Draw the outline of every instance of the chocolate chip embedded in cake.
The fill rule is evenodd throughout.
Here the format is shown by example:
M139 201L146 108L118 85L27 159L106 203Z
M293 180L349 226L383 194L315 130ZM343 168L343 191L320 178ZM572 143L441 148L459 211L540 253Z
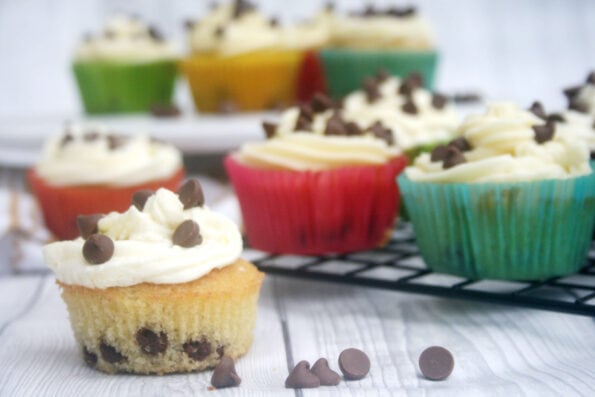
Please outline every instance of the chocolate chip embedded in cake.
M205 359L210 355L212 351L212 347L210 342L209 342L204 338L198 341L189 341L183 344L183 349L186 354L193 360L197 361L201 361Z
M157 333L150 329L145 327L146 328L139 329L136 334L136 340L142 352L149 355L156 355L165 352L168 346L168 340L167 335L163 332Z

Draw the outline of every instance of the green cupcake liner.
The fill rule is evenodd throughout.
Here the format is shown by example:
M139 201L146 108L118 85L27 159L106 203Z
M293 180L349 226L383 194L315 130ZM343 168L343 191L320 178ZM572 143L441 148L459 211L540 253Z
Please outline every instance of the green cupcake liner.
M151 62L135 63L98 62L77 62L72 65L79 89L86 113L148 112L152 105L159 104L167 105L171 103L177 72L177 64L175 60L164 60Z
M423 77L427 89L433 88L435 70L438 60L438 54L434 51L376 50L330 49L322 49L319 54L329 93L333 97L340 98L360 88L364 78L374 75L380 69L384 68L394 75L404 77L413 72L419 72Z
M595 172L585 176L563 180L547 180L530 182L469 184L455 183L446 184L413 182L403 174L397 180L413 224L421 254L427 265L434 271L452 274L473 279L488 278L501 279L534 280L574 273L584 264L595 222Z

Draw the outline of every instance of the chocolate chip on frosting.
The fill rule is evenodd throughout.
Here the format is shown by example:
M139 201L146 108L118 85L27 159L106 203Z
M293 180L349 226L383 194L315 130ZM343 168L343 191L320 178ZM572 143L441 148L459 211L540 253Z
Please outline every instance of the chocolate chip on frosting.
M186 30L192 30L195 26L197 23L196 21L191 19L188 19L184 21L183 25Z
M376 78L379 83L381 83L385 81L391 77L391 76L390 72L386 69L384 68L382 68L378 70L376 74Z
M368 373L370 369L370 361L367 355L361 350L354 348L348 348L341 352L338 360L340 368L346 380L358 380L364 378Z
M328 96L321 93L316 93L313 97L310 103L312 111L316 113L323 112L334 107L332 100Z
M142 328L137 331L136 336L136 340L140 347L142 352L149 355L156 355L164 352L167 348L168 344L168 340L167 335L163 332L157 333L148 328Z
M381 96L378 85L377 81L373 78L366 78L363 82L363 89L366 95L366 98L369 103L372 103L380 98Z
M575 96L579 93L582 88L582 85L577 85L579 86L575 86L569 87L563 90L564 95L566 96L569 101L573 100Z
M93 234L98 233L98 221L105 215L101 214L92 214L88 215L78 215L76 221L80 236L85 240Z
M355 136L363 134L361 129L357 124L357 123L350 121L351 122L346 122L344 125L346 135L351 136Z
M586 79L586 84L590 84L595 85L595 71L591 71L588 75Z
M213 32L213 36L214 36L217 38L221 38L224 36L225 32L225 27L223 26L217 26Z
M266 138L269 139L276 135L277 125L278 124L270 122L264 121L262 123L262 127L265 133Z
M164 37L158 29L154 26L149 26L148 29L149 36L154 40L158 42L162 42L164 41Z
M85 259L91 264L101 264L110 260L114 252L114 242L108 237L101 234L93 234L87 238L83 246L82 252Z
M402 95L408 96L412 95L412 94L415 89L423 87L424 83L422 75L416 72L413 72L403 79L398 89L398 93Z
M437 93L433 93L431 102L433 107L438 110L439 110L443 109L446 105L448 101L448 100L447 96Z
M448 169L466 162L466 159L462 152L455 146L448 145L446 151L443 162L443 169Z
M223 356L221 360L214 370L213 374L211 378L211 383L215 388L219 389L239 386L241 382L241 378L237 374L235 369L234 362L232 358L228 356Z
M322 386L334 386L340 384L341 378L339 374L331 369L326 358L319 358L314 364L311 369L311 372L318 377Z
M186 248L190 248L202 243L202 238L198 224L194 220L189 219L181 223L176 229L173 234L172 239L173 244Z
M183 344L183 349L186 354L193 360L197 361L201 361L207 358L211 354L212 350L211 344L205 339L203 338L199 341L189 341Z
M389 15L400 18L409 17L414 15L417 13L417 9L413 6L405 6L403 7L393 7L388 10L387 13Z
M463 152L468 151L472 149L471 145L467 139L463 137L458 137L449 142L448 146L453 146Z
M391 130L385 127L378 121L368 128L366 131L373 133L372 134L376 137L385 141L389 145L394 145L394 138Z
M448 145L437 145L431 152L430 158L432 162L435 162L442 161L446 158L446 154L448 149Z
M300 115L298 118L295 126L294 129L301 132L311 131L312 126L311 125L311 121L304 116Z
M537 143L542 144L553 139L555 132L555 126L553 122L547 122L546 124L533 126L532 128L534 131L534 138Z
M280 23L278 17L273 17L269 19L269 25L272 27L278 27Z
M74 137L70 132L69 134L68 132L64 134L60 142L60 146L63 147L67 145L71 142L74 141Z
M566 120L564 116L559 113L552 113L548 115L547 116L546 121L549 122L565 122Z
M543 106L540 101L535 101L528 110L539 118L544 119L546 118L546 113Z
M131 204L135 206L139 211L143 211L146 202L148 198L154 195L154 191L153 191L149 189L144 189L134 192L131 199Z
M428 380L442 380L447 378L452 372L454 368L454 359L451 353L443 347L439 346L431 346L422 352L419 358L419 366L422 373Z
M127 357L121 353L114 347L102 341L100 344L101 357L106 361L113 364L121 362L127 360Z
M194 207L203 207L205 200L203 191L201 186L197 179L189 179L179 188L177 192L179 199L182 203L184 205L184 209L188 209Z
M409 114L413 114L413 115L418 113L418 109L414 102L409 97L401 107L402 111L405 113Z
M290 373L285 382L285 387L297 389L298 388L315 388L320 386L321 382L319 378L310 370L310 366L308 362L304 360L305 361L300 361Z
M571 100L568 106L569 109L582 113L588 113L589 110L587 105L578 101L579 100Z
M338 114L336 113L328 119L324 132L325 135L346 135L347 133L344 122Z
M299 110L299 116L297 117L302 117L310 122L313 121L314 116L314 112L312 108L309 104L302 104L298 106Z
M108 144L108 148L111 150L115 150L125 145L128 140L126 136L114 134L110 134L106 136L106 137Z
M99 140L100 134L97 132L95 132L91 131L93 132L88 132L83 135L83 140L89 142L96 141L98 138Z

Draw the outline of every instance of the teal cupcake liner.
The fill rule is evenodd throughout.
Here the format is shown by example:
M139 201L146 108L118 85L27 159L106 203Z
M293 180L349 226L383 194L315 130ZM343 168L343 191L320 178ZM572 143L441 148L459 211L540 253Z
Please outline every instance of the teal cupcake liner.
M324 49L318 52L329 94L335 98L339 98L361 88L361 84L364 79L373 75L380 69L385 69L394 75L404 77L413 72L418 72L423 76L426 88L433 89L435 71L438 60L438 54L434 51L377 50L335 49Z
M99 61L77 62L73 64L73 70L78 86L81 98L86 112L91 114L102 113L141 112L148 112L154 104L167 105L171 104L177 72L177 64L175 60L151 61L150 62L134 63L105 62Z
M449 183L445 184L410 181L404 173L397 179L415 231L420 252L428 267L437 272L447 273L474 279L487 278L517 280L535 280L574 273L583 265L588 251L595 222L595 171L588 175L571 179L508 183Z

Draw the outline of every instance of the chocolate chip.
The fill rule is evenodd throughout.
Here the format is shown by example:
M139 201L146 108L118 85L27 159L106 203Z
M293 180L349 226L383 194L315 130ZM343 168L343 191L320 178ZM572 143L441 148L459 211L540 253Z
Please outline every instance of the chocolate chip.
M183 349L186 354L192 359L196 361L201 361L208 357L211 353L212 348L210 343L203 338L199 341L190 341L183 344Z
M333 116L328 119L325 129L324 134L327 135L346 135L347 133L344 122L343 121L338 114L334 114Z
M342 372L346 380L358 380L364 378L368 373L370 369L370 361L367 355L361 350L354 348L349 348L342 351L338 360L340 369Z
M252 4L246 1L242 0L235 0L232 12L232 17L235 19L239 18L246 13L250 12L251 11L255 8Z
M462 92L464 93L455 93L455 94L451 96L452 101L456 103L473 103L480 102L482 98L480 94L471 92L466 92L468 93Z
M240 110L234 101L230 99L226 99L226 100L221 101L218 106L218 112L222 114L231 114L236 113Z
M458 165L466 162L466 159L462 152L455 146L448 145L443 162L443 169L448 169Z
M127 357L122 354L118 351L112 346L102 341L100 345L100 349L101 357L106 361L113 364L121 362L127 360Z
M448 146L452 146L457 148L458 149L463 152L468 151L472 149L471 145L467 139L463 137L459 137L455 139L454 139L450 142L449 142Z
M448 149L448 146L444 145L438 145L438 146L434 148L431 152L431 156L430 158L432 162L435 162L442 161L446 158L446 154Z
M277 17L273 17L269 19L269 25L272 27L278 27L279 25L279 19Z
M219 389L238 386L241 382L241 378L237 374L235 368L233 359L228 356L224 356L214 370L213 374L211 378L211 383L215 388Z
M534 131L534 138L537 143L542 144L553 139L555 132L555 126L553 122L547 122L546 124L533 126L532 128Z
M417 9L415 7L411 6L405 6L403 7L396 7L390 8L387 12L387 14L396 17L400 18L409 17L414 15L417 13Z
M410 114L416 114L418 113L418 109L414 102L410 98L406 100L406 101L402 106L401 108L403 112Z
M194 221L189 219L183 222L178 226L174 232L172 239L173 244L186 248L190 248L202 243L202 236L201 236L198 224Z
M185 20L183 25L186 30L192 30L194 27L196 23L197 22L191 19L186 19L188 20Z
M569 101L570 101L579 93L582 88L582 85L577 85L579 86L575 86L569 87L563 90L564 95L566 96Z
M574 100L570 102L568 108L572 110L574 110L581 113L588 113L589 109L588 110L588 106L583 103Z
M323 112L329 109L332 109L334 105L332 101L328 96L321 93L316 93L313 97L310 103L312 111L316 113Z
M440 110L444 108L448 101L448 100L447 96L437 93L433 93L431 102L433 107L436 109Z
M384 68L382 68L378 70L376 74L376 78L377 82L381 83L385 81L391 77L391 76L390 72L386 69Z
M405 78L404 83L408 84L409 85L413 88L420 88L424 86L424 79L422 75L418 72L412 72Z
M311 372L317 376L320 381L320 385L325 386L330 386L339 385L341 378L339 374L331 369L326 358L319 358L314 364L311 369Z
M190 179L184 183L177 191L179 199L184 206L184 209L188 209L194 207L202 207L205 201L203 191L201 186L197 179Z
M552 113L548 115L546 119L547 122L566 122L566 120L564 116L558 113Z
M535 101L528 110L539 118L544 119L546 118L546 113L543 106L540 101Z
M285 382L285 388L315 388L320 386L321 382L319 378L310 370L310 364L306 361L300 361L291 372L287 378Z
M93 234L98 233L98 221L105 215L101 214L92 214L88 215L78 215L76 221L80 236L85 240L89 238Z
M90 366L95 366L97 362L98 358L96 354L88 350L86 346L84 347L83 348L83 357L86 364Z
M168 344L168 340L167 336L163 331L158 334L151 330L147 328L142 328L137 331L136 336L136 340L140 347L142 352L151 355L156 355L164 352L167 348Z
M595 85L595 71L593 71L588 74L586 81L587 84L591 84Z
M158 29L154 26L149 26L148 31L150 37L154 40L160 42L164 41L164 37Z
M422 373L425 377L431 380L442 380L447 378L452 373L454 366L454 360L452 354L446 349L440 346L433 346L424 350L419 357L419 366Z
M74 141L74 136L70 133L65 133L61 139L60 144L61 147L63 147L67 145L71 142Z
M368 128L367 131L371 132L374 136L385 141L389 146L394 144L394 138L391 130L385 127L378 121Z
M374 78L366 78L363 82L363 89L366 95L367 101L370 103L372 103L381 97L381 96L377 82Z
M345 132L348 136L352 136L361 135L362 131L360 127L354 122L348 122L344 124Z
M177 105L169 103L156 103L151 105L150 112L152 116L159 117L176 117L181 115L181 111Z
M225 33L225 27L221 26L219 26L213 31L213 35L217 38L222 38Z
M108 142L108 148L111 150L115 150L125 145L128 140L128 138L124 136L115 134L108 134L106 138Z
M299 114L298 118L302 117L309 121L313 121L314 116L314 112L312 108L309 104L302 104L300 105L299 106Z
M83 140L89 142L95 141L95 140L99 139L100 135L98 132L88 132L83 135Z
M87 262L91 264L101 264L110 260L114 252L114 243L109 237L99 234L93 234L87 238L83 246L82 253Z
M262 127L265 133L267 139L269 139L275 136L277 128L277 124L265 121L262 122Z
M139 211L143 211L145 205L148 198L154 195L154 191L153 191L149 189L144 189L134 192L131 199L131 204L135 206Z
M368 4L361 15L364 16L373 16L377 13L376 12L373 5L372 4Z
M305 131L311 131L311 121L306 118L305 117L300 115L297 120L295 127L295 130L298 131L304 132Z

